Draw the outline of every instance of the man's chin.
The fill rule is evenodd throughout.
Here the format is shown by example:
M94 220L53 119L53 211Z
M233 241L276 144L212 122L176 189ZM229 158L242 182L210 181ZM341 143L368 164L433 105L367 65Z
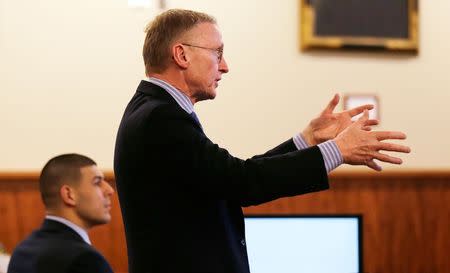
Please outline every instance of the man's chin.
M208 99L213 99L215 98L217 94L216 92L216 88L215 88L209 92L208 93L207 95L209 96Z
M101 225L109 223L111 220L111 216L109 213L108 215L104 215L102 218L96 219L96 225Z
M206 100L212 100L216 97L216 93L215 91L213 92L203 94L203 96L199 97L197 101L195 102L198 102Z

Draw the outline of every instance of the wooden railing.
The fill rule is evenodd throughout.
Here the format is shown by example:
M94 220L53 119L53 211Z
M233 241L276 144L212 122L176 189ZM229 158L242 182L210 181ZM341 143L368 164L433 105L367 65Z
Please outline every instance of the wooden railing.
M312 194L281 199L262 205L243 209L246 214L359 214L363 215L364 273L441 273L450 272L450 261L448 257L450 250L450 171L430 171L410 170L412 171L356 172L335 172L330 177L331 190ZM40 224L44 214L44 208L40 199L38 184L38 173L0 173L0 241L10 253L16 244ZM93 229L90 235L93 243L108 260L116 273L127 272L126 246L120 209L116 194L113 201L112 220L109 224ZM113 174L106 171L106 178L114 183Z

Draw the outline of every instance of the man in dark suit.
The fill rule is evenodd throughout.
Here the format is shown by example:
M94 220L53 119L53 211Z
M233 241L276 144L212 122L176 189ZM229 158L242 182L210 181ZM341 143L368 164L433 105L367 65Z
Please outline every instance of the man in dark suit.
M113 273L106 259L91 246L87 231L94 226L110 222L111 195L115 192L108 183L94 161L88 157L76 154L64 154L51 159L42 170L40 178L40 191L46 210L46 217L41 227L36 230L16 247L12 255L7 273Z
M398 144L382 143L380 139L405 138L402 132L374 132L369 129L377 121L368 119L367 111L371 106L364 106L341 113L332 113L340 98L336 95L325 110L307 126L304 131L262 155L245 160L234 157L207 137L194 111L193 105L200 100L214 99L220 77L229 70L223 55L223 42L214 18L206 14L184 10L170 10L161 14L148 26L143 53L148 78L140 83L123 116L116 140L114 167L127 240L130 273L188 272L193 273L249 273L249 268L246 247L242 206L256 205L282 197L291 196L328 189L327 173L342 163L366 165L376 170L380 169L373 159L399 164L402 160L378 152L382 150L409 152L409 148ZM357 122L351 123L351 117L364 111L364 115Z

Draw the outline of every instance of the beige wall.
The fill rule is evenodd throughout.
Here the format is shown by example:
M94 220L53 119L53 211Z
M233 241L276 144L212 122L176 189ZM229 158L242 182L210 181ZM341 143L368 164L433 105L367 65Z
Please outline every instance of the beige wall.
M450 107L447 106L450 98L450 40L449 21L450 0L420 1L420 54L416 56L401 56L390 54L346 53L333 52L301 53L298 49L298 0L282 1L264 1L168 0L168 7L188 8L207 12L217 17L224 37L226 58L231 72L222 78L216 100L197 104L197 111L209 137L239 157L246 157L262 152L299 131L324 107L334 92L347 93L376 93L380 96L382 124L378 129L393 129L405 131L409 137L407 142L414 151L405 158L404 168L420 168L441 169L450 167ZM96 159L101 167L111 170L115 135L124 108L144 74L141 53L144 24L156 14L157 10L128 8L126 0L0 0L0 170L37 170L53 155L68 152L84 153Z

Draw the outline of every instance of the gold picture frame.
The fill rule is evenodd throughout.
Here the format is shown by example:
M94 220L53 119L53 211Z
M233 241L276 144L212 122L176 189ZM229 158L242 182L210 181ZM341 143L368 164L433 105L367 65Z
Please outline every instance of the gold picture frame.
M322 8L326 2L327 6L327 15L334 11L331 5L342 5L335 9L340 11L347 10L353 17L357 11L349 10L354 7L347 3L356 3L351 1L321 0L300 0L300 45L302 51L320 48L337 49L346 48L369 49L377 49L418 53L419 47L418 20L418 0L403 0L407 10L401 10L402 16L398 16L399 19L395 16L391 16L394 20L403 20L401 23L407 27L407 34L402 37L394 37L390 34L388 38L378 35L365 34L351 35L344 34L340 35L335 33L331 35L318 34L316 28L319 24L321 19L317 15L318 11L315 8ZM340 19L339 23L345 26L346 14L338 14L333 17ZM329 16L322 16L323 20L330 25ZM371 29L377 28L377 22L371 22ZM347 27L359 26L349 21ZM365 19L365 14L358 14L359 18ZM385 1L386 5L386 9L389 9L389 1ZM375 0L360 0L360 2L369 1L377 1ZM346 2L350 7L342 7ZM347 32L344 27L341 32ZM386 24L380 27L386 28ZM357 30L361 33L361 28Z

